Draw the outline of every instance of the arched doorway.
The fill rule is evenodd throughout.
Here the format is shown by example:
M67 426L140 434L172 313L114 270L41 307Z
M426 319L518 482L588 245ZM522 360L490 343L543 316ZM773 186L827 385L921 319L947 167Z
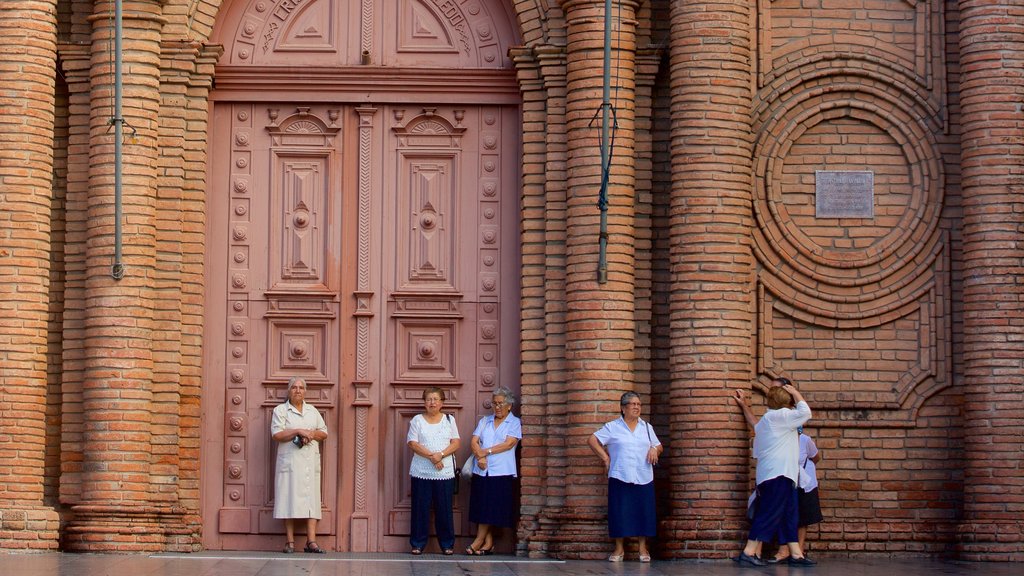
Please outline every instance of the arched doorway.
M324 415L332 434L322 447L324 507L320 543L335 550L390 551L407 549L409 454L403 443L408 420L421 410L421 390L437 384L449 392L446 410L454 414L467 441L495 386L518 388L518 204L520 145L519 94L506 50L516 42L512 16L501 1L397 0L240 0L225 6L212 39L226 48L217 66L211 104L207 198L207 306L204 365L203 480L204 546L213 549L272 549L281 543L282 523L272 518L274 447L269 438L269 413L282 400L288 377L302 374L311 388L307 397ZM469 533L464 493L455 510L461 535Z

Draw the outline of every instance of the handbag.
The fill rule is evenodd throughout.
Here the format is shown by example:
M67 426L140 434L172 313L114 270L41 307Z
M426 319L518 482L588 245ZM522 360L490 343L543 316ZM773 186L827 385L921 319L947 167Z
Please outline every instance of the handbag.
M757 498L758 494L756 488L751 494L748 499L746 515L747 519L752 521L756 515L757 503Z
M453 485L453 491L452 489L453 496L459 494L460 483L462 472L457 463L454 453L450 454L452 459L454 472ZM451 426L452 417L449 413L447 417Z
M462 470L458 467L454 452L451 456L453 463L454 472L453 485L453 494L459 494L460 483L462 474Z
M461 475L468 477L472 475L475 464L475 456L471 454L467 459L463 465L461 469Z

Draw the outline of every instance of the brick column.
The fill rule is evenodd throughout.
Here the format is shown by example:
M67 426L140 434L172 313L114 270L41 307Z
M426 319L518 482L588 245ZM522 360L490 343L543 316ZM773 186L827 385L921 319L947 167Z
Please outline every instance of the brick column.
M671 4L671 58L670 65L672 140L671 259L672 287L670 299L672 352L671 435L672 516L663 524L672 557L720 558L735 550L744 534L743 508L749 471L748 436L734 404L728 399L733 389L751 386L753 376L752 335L755 331L753 261L750 244L752 224L752 137L750 127L752 72L750 1L744 0L680 0Z
M84 376L84 327L86 306L85 293L85 250L87 235L88 177L89 167L89 124L90 112L89 47L75 42L59 44L60 60L68 89L68 147L65 207L65 235L62 345L61 386L62 401L60 407L61 465L58 491L60 504L66 506L77 504L81 493L83 419L82 414L81 387Z
M84 463L79 504L72 507L73 518L65 533L68 549L87 551L157 551L165 548L165 530L161 521L167 506L155 505L151 472L154 384L153 342L156 260L156 175L160 96L160 34L163 23L160 2L142 0L123 4L123 46L125 142L123 153L123 262L127 270L122 280L112 278L114 244L114 143L110 120L113 113L112 28L109 5L104 1L96 5L92 21L90 156L85 284L86 313L85 318L84 380L82 386Z
M44 504L44 482L46 443L47 350L50 256L50 226L52 187L56 57L56 2L27 0L0 5L0 86L0 196L3 208L0 212L0 463L0 548L57 549L59 517L53 508Z
M549 117L543 70L533 48L519 47L509 52L516 69L523 100L523 145L521 211L522 282L521 299L521 368L520 403L525 430L521 448L520 476L521 480L521 502L518 532L519 551L544 555L547 550L546 542L532 543L540 528L541 515L550 508L549 494L555 482L546 482L548 456L551 450L548 415L558 409L558 399L553 403L543 401L552 384L546 372L546 366L553 356L547 353L547 342L552 329L545 320L546 289L549 264L547 255L551 247L545 232L548 201L545 186L547 179L545 173L548 157Z
M612 63L612 95L618 126L611 151L612 164L608 196L608 282L598 284L599 220L598 200L601 183L601 113L603 77L605 3L600 0L570 0L563 3L567 25L566 115L568 148L567 163L566 246L567 261L565 283L567 309L566 342L566 366L568 370L566 460L575 464L571 480L566 486L564 518L560 531L568 541L561 545L562 556L602 557L608 553L606 514L606 475L587 445L588 438L601 424L618 416L620 393L634 388L633 364L636 327L634 315L634 131L635 2L624 0L613 1Z
M1024 102L1024 3L1020 0L960 0L960 22L963 204L964 392L964 435L966 462L964 474L964 520L959 529L961 557L972 560L1024 561L1024 468L1021 461L1021 440L1024 436L1024 282L1024 155L1024 138L1021 134Z

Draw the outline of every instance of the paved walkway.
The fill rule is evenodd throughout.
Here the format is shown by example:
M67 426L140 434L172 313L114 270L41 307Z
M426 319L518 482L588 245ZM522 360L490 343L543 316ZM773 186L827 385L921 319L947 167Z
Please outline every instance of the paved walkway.
M628 575L677 576L962 576L981 574L988 576L1024 576L1024 564L946 562L927 559L897 559L869 558L861 560L823 558L815 568L791 568L787 566L773 566L762 568L744 568L731 561L709 562L656 561L648 565L634 561L617 564L607 562L546 560L499 556L482 559L425 555L415 559L403 554L351 554L335 553L314 557L300 553L293 556L244 552L206 552L193 554L127 555L53 553L37 554L20 553L0 554L0 575L5 576L464 576L471 575L494 576L624 576Z

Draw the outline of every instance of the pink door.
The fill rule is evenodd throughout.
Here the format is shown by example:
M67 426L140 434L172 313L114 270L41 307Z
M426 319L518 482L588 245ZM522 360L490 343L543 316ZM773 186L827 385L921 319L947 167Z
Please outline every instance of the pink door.
M212 549L277 549L283 524L272 518L274 446L269 437L269 414L282 401L289 376L306 376L310 401L323 413L331 432L323 447L321 545L335 550L406 550L409 504L407 424L421 408L422 389L436 385L449 391L448 411L456 417L467 447L476 419L489 411L490 391L500 384L518 390L518 370L520 95L508 50L520 42L510 1L443 2L432 0L224 0L211 41L225 47L216 65L208 146L206 280L202 456L203 544ZM460 533L468 534L465 493L457 505Z
M272 549L280 545L283 522L272 518L275 444L269 437L269 413L284 400L288 377L302 375L309 385L308 400L322 412L331 432L323 447L321 544L340 550L405 550L409 519L409 454L404 441L409 419L421 410L423 388L441 385L450 395L445 409L456 418L466 446L458 456L464 460L475 421L489 410L490 391L500 384L518 389L518 254L516 247L519 116L517 106L387 105L362 106L273 102L249 103L227 102L214 105L208 211L206 367L204 410L204 545L216 549ZM459 532L469 534L465 492L455 508Z

